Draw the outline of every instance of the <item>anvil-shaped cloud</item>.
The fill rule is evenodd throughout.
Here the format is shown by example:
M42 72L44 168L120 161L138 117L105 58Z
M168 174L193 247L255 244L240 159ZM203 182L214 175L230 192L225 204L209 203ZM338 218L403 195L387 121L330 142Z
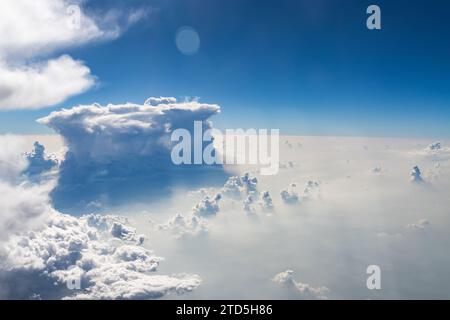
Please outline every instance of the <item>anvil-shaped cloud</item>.
M48 116L38 120L39 123L47 125L63 137L68 150L61 164L59 182L52 195L56 208L67 209L79 204L85 205L93 201L109 202L139 197L144 194L146 198L165 194L175 185L198 185L206 179L213 182L223 183L226 179L221 166L177 166L172 163L171 156L172 143L170 137L173 130L183 128L193 132L194 121L201 121L205 130L213 126L207 119L220 112L220 106L213 104L206 104L195 101L177 102L175 98L161 98L149 98L143 105L129 103L103 106L97 104L80 106L52 113Z

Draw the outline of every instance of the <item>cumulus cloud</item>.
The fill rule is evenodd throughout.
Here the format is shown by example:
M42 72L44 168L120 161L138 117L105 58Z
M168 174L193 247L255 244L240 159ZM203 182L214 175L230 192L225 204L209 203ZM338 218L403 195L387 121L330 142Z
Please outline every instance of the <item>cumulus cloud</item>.
M40 144L36 144L34 154L22 154L16 149L7 149L8 143L16 141L14 137L9 137L2 146L0 165L0 242L0 298L17 299L26 299L36 297L44 299L141 299L158 298L168 294L179 294L191 291L197 287L201 281L197 275L179 274L171 276L165 275L153 275L162 259L143 246L145 237L139 234L130 226L127 218L109 215L88 215L77 217L65 215L52 208L48 194L52 186L51 181L44 184L30 184L22 174L23 166L14 167L12 160L31 158L43 160L44 150ZM80 283L80 287L69 287L68 283ZM13 154L20 154L16 158Z
M45 151L45 147L37 141L34 144L34 148L32 152L26 154L26 158L28 162L28 165L25 172L30 178L34 179L38 179L42 178L42 174L48 172L54 168L59 164L57 160L46 155Z
M274 208L273 202L271 197L269 191L264 191L262 194L261 199L261 203L260 203L263 209L264 210L268 211L272 211Z
M424 230L430 227L431 224L430 223L427 219L420 219L419 221L412 223L408 224L407 227L408 229L415 230Z
M327 294L329 293L329 289L326 287L320 286L322 287L312 287L311 285L295 281L293 277L294 272L291 270L287 270L274 276L272 280L276 283L296 292L304 299L327 299Z
M288 188L289 189L282 190L280 194L282 199L284 203L289 204L294 204L299 202L299 195L297 191L296 192L297 184L295 183L291 183Z
M10 67L0 62L0 110L13 109L34 109L57 104L65 100L69 97L86 91L94 85L95 81L94 77L90 73L90 69L81 62L77 61L66 55L56 59L52 59L39 64L28 65L24 65L17 67Z
M410 174L410 181L413 182L421 182L423 181L422 174L418 166L414 166L411 171Z
M303 194L303 199L307 200L316 199L320 198L320 183L315 181L309 180L311 181L308 181L305 187Z
M0 3L0 110L17 109L34 109L57 104L76 94L83 93L94 85L95 79L91 74L90 70L83 62L75 60L71 56L63 55L58 58L47 59L43 57L55 51L74 46L79 46L92 41L110 39L117 37L123 28L119 22L121 17L110 18L105 21L96 16L86 14L80 7L74 6L73 1L63 0L40 0L39 4L26 0L5 0ZM143 16L138 14L130 23ZM102 17L109 17L107 13Z
M49 282L56 283L54 290L38 292L41 298L90 299L143 299L158 298L171 293L179 294L193 290L200 284L200 278L195 275L182 274L173 276L151 275L150 273L156 271L161 259L153 254L153 252L132 241L128 237L129 233L123 234L123 226L117 231L117 222L112 222L112 229L101 227L105 222L106 217L102 217L99 224L99 217L93 216L85 216L78 218L54 212L39 231L27 232L12 236L3 246L1 270L8 273L10 281L19 281L14 275L32 274L45 279ZM7 287L12 296L26 297L34 292L26 291L16 293L9 282L3 285ZM77 279L81 285L80 290L66 291L67 284Z
M219 211L219 202L222 198L221 194L217 194L214 198L209 198L211 197L207 196L193 208L193 214L199 217L205 217L212 216L216 215Z
M233 176L228 178L223 187L222 190L223 195L229 197L233 199L240 199L244 196L257 196L258 192L257 187L258 181L256 177L250 176L250 173L246 173L242 176Z
M201 181L214 181L218 179L222 184L226 177L221 166L175 166L171 159L171 150L174 143L170 140L173 130L182 128L193 132L194 121L202 121L204 129L212 128L208 119L221 111L218 105L200 103L196 101L177 103L175 98L151 98L143 105L127 103L126 104L101 106L97 104L76 107L52 113L48 116L38 120L38 122L47 125L63 137L68 150L60 167L60 176L58 186L52 195L56 205L69 206L80 201L92 201L103 195L115 199L138 192L144 193L148 196L170 192L170 186L178 182L192 185Z
M16 186L0 181L0 241L8 238L13 234L23 231L28 230L40 225L47 216L52 213L52 209L47 204L48 198L46 193L49 190L40 186L32 186L20 185Z
M187 236L191 236L194 237L207 234L208 230L206 221L202 218L192 214L186 215L181 214L177 214L166 223L157 225L157 228L160 230L167 231L174 235L177 238L183 238Z
M0 181L12 183L17 183L20 179L21 173L27 168L28 164L27 159L20 154L17 150L23 149L25 144L24 139L18 136L6 135L2 135L0 138Z

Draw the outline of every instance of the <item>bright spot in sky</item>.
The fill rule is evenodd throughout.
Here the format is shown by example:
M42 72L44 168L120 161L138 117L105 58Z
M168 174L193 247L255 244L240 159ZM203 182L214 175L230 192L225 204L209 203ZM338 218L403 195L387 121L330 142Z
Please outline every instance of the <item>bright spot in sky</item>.
M197 53L200 47L200 38L197 32L193 28L188 26L185 26L178 29L176 35L175 39L176 45L178 49L182 54L189 55L193 55Z

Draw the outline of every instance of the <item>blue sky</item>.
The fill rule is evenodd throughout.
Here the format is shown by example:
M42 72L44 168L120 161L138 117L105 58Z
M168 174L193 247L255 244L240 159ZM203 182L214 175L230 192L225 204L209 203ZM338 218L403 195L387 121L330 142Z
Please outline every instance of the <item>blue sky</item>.
M153 8L152 13L143 21L133 26L116 40L92 44L63 51L74 58L83 60L99 81L96 87L56 106L35 111L4 111L0 113L0 132L39 134L52 132L35 122L37 118L47 115L50 111L79 104L132 102L141 103L150 96L199 97L203 102L220 104L223 113L212 120L219 128L280 128L282 134L384 136L450 137L450 27L448 20L450 5L449 1L407 1L399 0L383 1L283 0L213 1L199 0L161 1L97 1L88 2L86 10L94 12L113 7L146 5ZM175 44L175 34L182 25L196 29L202 43L197 54L188 57L180 53ZM366 7L371 4L380 5L382 14L382 30L370 30L366 28Z

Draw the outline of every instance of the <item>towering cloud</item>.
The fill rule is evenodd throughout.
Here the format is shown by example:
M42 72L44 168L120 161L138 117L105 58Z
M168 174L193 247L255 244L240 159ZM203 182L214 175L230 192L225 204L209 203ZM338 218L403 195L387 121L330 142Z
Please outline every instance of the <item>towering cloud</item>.
M142 105L128 103L126 104L101 106L97 104L76 107L52 113L48 116L37 121L53 129L64 138L68 151L60 167L60 176L58 186L53 195L53 199L58 207L70 207L75 203L95 201L101 198L115 200L142 195L147 198L164 194L170 191L170 187L176 184L196 184L206 179L214 184L216 178L220 184L226 179L221 166L175 166L171 158L171 148L173 144L170 139L173 130L181 128L193 131L194 121L201 121L205 130L211 128L210 117L220 112L219 105L200 103L196 101L177 103L175 98L150 98Z

